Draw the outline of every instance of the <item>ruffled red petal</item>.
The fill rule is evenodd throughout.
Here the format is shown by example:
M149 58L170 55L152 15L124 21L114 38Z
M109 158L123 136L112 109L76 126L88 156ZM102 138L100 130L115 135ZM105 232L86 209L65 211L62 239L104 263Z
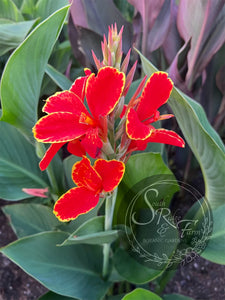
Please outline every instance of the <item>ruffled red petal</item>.
M94 168L102 178L102 183L103 189L105 192L109 192L116 188L119 184L123 177L125 170L125 166L123 162L115 160L108 161L101 159L99 159L95 161Z
M101 139L99 138L98 134L98 128L93 128L95 129L90 129L86 134L84 138L82 139L81 143L85 150L92 158L96 158L100 154L103 143Z
M71 113L67 112L61 112L57 113L53 113L43 117L37 122L33 129L34 136L38 141L48 143L66 142L77 138L85 134L88 129L88 125L80 124L79 121L79 117Z
M59 92L52 96L47 99L45 104L43 108L43 111L47 113L64 112L70 112L78 116L82 113L89 114L86 108L81 100L78 96L73 93L69 91L62 91L64 92Z
M82 186L88 189L94 193L100 193L102 190L102 180L101 178L94 168L91 166L90 161L87 157L83 157L83 158L80 162L75 163L72 169L72 178L77 185L78 186Z
M59 198L57 202L55 204L53 212L59 220L64 222L72 220L77 218L79 215L84 214L88 212L94 208L98 203L99 199L99 194L97 194L97 195L86 188L84 187L77 187L71 189Z
M147 81L141 96L137 111L139 118L142 121L146 119L151 117L158 109L161 106L165 103L166 103L170 96L171 90L172 92L173 85L172 81L168 78L168 74L164 72L156 72Z
M172 145L180 147L185 147L185 143L184 141L176 132L164 129L157 129L155 130L154 130L150 137L145 141L149 142L160 143Z
M93 74L90 75L87 81L86 88L86 96L88 105L92 114L95 118L99 118L99 116L105 116L109 114L114 109L120 98L122 94L125 83L125 74L112 67L105 67L100 69L97 75Z
M46 152L39 164L39 166L42 171L46 169L55 155L59 150L65 143L65 142L61 143L55 143L51 144L47 151Z
M79 139L75 139L75 140L69 142L67 146L67 150L72 154L76 156L81 157L85 155L86 153L86 152Z
M132 139L139 140L143 140L147 138L151 135L152 130L152 126L150 125L146 125L139 120L137 113L133 108L130 108L127 115L126 127L126 131L129 138Z

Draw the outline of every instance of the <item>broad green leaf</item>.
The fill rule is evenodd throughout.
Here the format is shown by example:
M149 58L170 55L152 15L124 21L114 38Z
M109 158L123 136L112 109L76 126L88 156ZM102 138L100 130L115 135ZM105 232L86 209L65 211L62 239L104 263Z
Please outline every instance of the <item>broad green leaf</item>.
M205 183L206 197L209 201L212 208L218 207L224 203L225 186L224 182L225 174L225 148L219 136L209 123L202 107L193 100L186 96L174 87L171 94L171 98L168 102L173 111L186 140L197 159L200 165L203 175ZM148 76L157 70L139 51L144 71Z
M60 295L50 291L51 292L48 292L39 298L38 300L77 300L74 298L63 296Z
M1 249L1 252L18 265L26 272L52 291L58 294L85 300L99 300L103 298L111 283L105 282L101 279L102 265L102 247L96 246L80 245L76 245L65 247L57 247L56 245L61 243L67 236L67 234L62 232L47 232L23 238Z
M163 299L156 294L147 290L140 288L138 288L136 289L125 296L122 300L161 300Z
M35 28L25 40L14 52L8 61L2 76L1 87L1 91L0 89L3 112L2 120L12 124L18 128L31 140L33 139L31 130L37 120L37 109L42 79L47 65L48 60L55 42L57 39L61 30L68 11L68 6L57 11Z
M69 4L69 0L47 0L49 1L44 0L40 0L36 3L35 10L35 17L41 17L42 20L46 18L50 15L56 11Z
M224 256L225 250L225 217L224 219L225 211L225 204L213 210L213 231L208 244L207 246L201 255L203 257L208 260L212 261L216 263L225 265L225 254Z
M8 19L14 21L18 22L19 21L24 21L24 19L21 13L15 4L12 0L1 0L0 3L0 18Z
M24 0L13 0L13 1L18 8L20 8Z
M124 250L120 249L116 251L114 259L114 264L118 273L127 280L137 284L141 284L154 279L162 273L168 266L173 267L177 262L173 257L180 240L176 226L171 221L173 218L171 214L162 216L162 211L158 212L156 210L152 211L149 207L145 208L143 204L140 208L136 208L133 199L129 199L131 204L126 211L126 225L130 227L131 234L127 234L127 248L126 253ZM141 197L138 200L138 205L144 202ZM166 228L166 234L161 234L162 228ZM131 268L135 268L136 272L131 272ZM152 200L152 193L149 197L149 201ZM165 199L160 197L159 197L159 199Z
M140 154L132 155L126 165L126 171L123 180L125 182L127 186L131 187L143 179L154 175L158 175L167 174L172 176L173 174L163 161L161 155L157 153L142 153Z
M70 86L71 88L72 83L67 77L58 71L52 66L48 64L45 70L46 73L57 85L59 87L63 90L69 90Z
M38 0L23 0L23 2L20 9L22 13L28 16L29 17L33 17L35 13L35 6Z
M104 231L104 222L105 218L103 216L99 216L91 219L87 221L83 224L66 239L60 246L65 246L73 244L82 244L80 243L89 244L93 244L100 245L106 243L111 243L117 239L122 233L121 231L117 230L112 230Z
M66 159L64 159L63 163L65 172L66 180L67 180L68 188L72 188L75 187L75 183L73 181L71 176L72 172L72 168L75 163L81 160L81 158L73 155L68 156Z
M115 267L117 271L125 280L135 284L143 284L145 283L153 280L162 274L163 270L154 270L147 267L143 265L138 263L135 259L130 256L129 253L122 249L118 248L115 253L113 257L113 262Z
M3 211L9 218L12 227L18 238L46 231L53 231L61 224L55 216L51 208L43 205L29 203L25 204L21 203L20 204L8 205L3 207Z
M120 235L120 232L117 230L107 230L109 231L105 231L93 233L82 236L72 236L70 237L66 240L59 246L64 246L76 244L85 244L102 245L106 243L111 243L115 241Z
M43 79L41 91L41 96L44 96L46 99L46 95L51 95L58 91L58 86L60 86L56 80L62 81L63 79L63 82L68 82L68 78L64 75L63 74L65 73L70 62L71 54L71 46L68 40L65 40L65 41L61 43L57 42L52 53L45 71L45 75ZM50 67L49 74L47 71L48 67ZM67 89L69 89L68 86ZM68 85L70 88L69 84Z
M175 178L169 168L165 164L162 159L161 155L158 153L143 153L137 154L131 156L126 165L126 169L125 174L121 183L119 186L117 199L114 214L114 222L118 223L116 219L120 219L124 218L122 211L127 209L127 204L129 201L129 199L124 199L127 192L139 182L143 180L152 176L162 175L171 176L171 178ZM176 192L179 189L176 186L172 193ZM168 199L169 201L169 196Z
M35 20L31 21L25 21L14 23L0 23L0 56L9 51L15 48L23 41L35 22Z
M0 156L0 198L8 200L19 200L32 197L30 195L26 194L22 191L22 188L44 188L49 186L49 182L47 178L45 173L40 171L38 163L40 163L35 153L35 149L24 137L16 128L9 124L2 121L0 121L0 149L1 147Z

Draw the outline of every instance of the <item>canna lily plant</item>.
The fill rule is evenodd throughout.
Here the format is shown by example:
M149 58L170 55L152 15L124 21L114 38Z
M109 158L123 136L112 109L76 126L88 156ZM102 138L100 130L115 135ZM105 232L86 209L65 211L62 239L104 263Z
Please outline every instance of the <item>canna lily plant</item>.
M166 202L167 210L178 185L172 172L166 164L167 160L165 146L185 148L185 141L177 132L163 128L169 124L169 120L176 117L185 138L201 162L207 184L212 181L217 190L209 188L209 201L214 198L212 206L216 209L220 208L223 187L209 177L203 157L205 151L199 146L197 136L203 138L203 143L209 150L208 155L217 155L220 159L220 163L215 163L214 170L223 172L222 143L209 124L199 108L176 89L170 77L166 72L157 70L141 55L142 65L146 76L138 80L134 80L138 61L131 64L131 48L124 55L122 39L125 26L118 32L116 24L108 27L108 37L104 36L101 45L101 58L93 49L91 53L95 68L85 67L82 74L72 82L47 63L54 44L65 20L69 6L59 9L32 31L28 37L11 56L4 71L1 84L2 113L0 142L3 146L4 176L11 185L3 184L1 198L8 200L23 200L21 204L6 205L3 210L9 216L13 228L18 236L18 240L0 249L2 253L19 265L27 272L51 291L39 298L43 300L52 299L110 300L117 299L161 299L162 289L160 285L161 280L166 280L170 264L181 249L176 245L171 249L167 249L166 260L157 268L144 260L144 265L130 253L135 249L142 255L129 239L132 231L142 236L145 232L125 221L130 208L130 192L134 193L137 185L152 176L170 176L177 184L162 189L159 194ZM42 113L38 112L41 84L44 72L54 79L61 89L48 94L42 108ZM139 218L135 225L146 224L146 217L143 213L147 206L157 216L156 208L147 201L137 203L138 214L132 216L132 220ZM28 51L36 44L37 38L46 44L45 51L41 52L40 59ZM147 290L144 284L153 280L157 287L154 293ZM12 72L12 68L18 68L23 58L27 64L20 73ZM154 223L150 238L154 237L158 229ZM169 103L174 113L164 113ZM207 125L210 138L203 129L203 123ZM28 76L28 69L34 71L35 77ZM19 76L11 82L11 74ZM163 247L159 245L155 252L160 252ZM205 252L209 257L213 256L209 246L209 254ZM10 169L15 165L17 174ZM39 60L44 63L39 67ZM19 89L24 84L27 88ZM47 37L51 31L51 38ZM35 105L34 117L32 113ZM36 87L37 91L32 95Z
M104 59L101 63L93 53L96 64L99 68L97 76L89 70L85 70L86 76L76 79L69 91L58 92L46 100L43 110L47 115L41 118L36 124L33 129L34 136L38 142L52 143L40 163L41 170L45 170L56 153L66 142L68 151L74 155L83 156L82 160L74 165L72 169L72 179L77 186L64 194L55 204L54 213L61 221L69 221L91 210L98 204L99 196L102 192L111 192L117 187L124 174L125 164L133 151L146 149L148 142L161 143L184 147L185 143L181 137L173 131L162 129L155 129L150 123L174 117L170 114L160 115L158 109L168 101L173 87L173 83L165 72L155 72L145 83L146 77L142 81L132 97L128 105L124 105L124 92L131 83L135 68L131 69L127 80L125 74L120 71L120 67L122 52L122 28L118 35L116 25L109 27L108 45L105 37L102 46ZM98 158L92 168L86 154L95 159ZM128 64L129 53L124 62ZM84 103L85 99L88 107L86 108ZM141 91L141 97L137 96ZM119 120L118 125L114 124ZM110 66L105 66L106 62Z

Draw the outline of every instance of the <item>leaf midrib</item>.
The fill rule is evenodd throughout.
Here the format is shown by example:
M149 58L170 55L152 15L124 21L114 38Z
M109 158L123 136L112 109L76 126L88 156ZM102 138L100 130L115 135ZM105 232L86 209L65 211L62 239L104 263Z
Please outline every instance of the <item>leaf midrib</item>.
M48 183L47 183L39 177L33 173L26 169L21 167L21 166L9 161L9 160L1 158L0 157L0 162L2 162L9 166L13 169L17 170L21 173L25 175L29 178L33 179L35 183L36 182L38 183L43 187L49 186L48 185Z

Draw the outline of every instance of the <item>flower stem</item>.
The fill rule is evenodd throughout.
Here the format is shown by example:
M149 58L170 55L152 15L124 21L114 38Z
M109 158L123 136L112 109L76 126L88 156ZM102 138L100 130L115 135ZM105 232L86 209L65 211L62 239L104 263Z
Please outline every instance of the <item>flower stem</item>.
M117 188L116 188L111 195L110 195L106 197L105 210L105 231L113 229L112 228L113 215L114 211L117 194ZM110 248L110 243L107 243L103 245L103 269L102 274L104 279L106 279L108 277L109 273L109 266Z

